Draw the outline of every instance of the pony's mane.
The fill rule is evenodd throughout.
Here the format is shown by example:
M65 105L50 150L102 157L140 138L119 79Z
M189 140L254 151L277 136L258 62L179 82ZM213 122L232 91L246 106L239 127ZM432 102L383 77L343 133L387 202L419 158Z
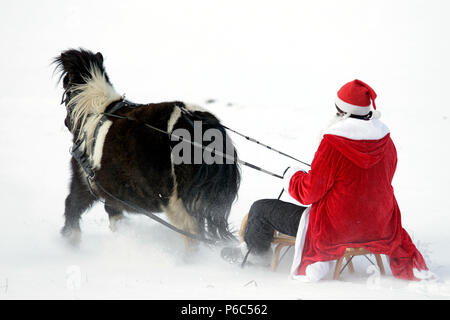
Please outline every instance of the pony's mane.
M115 91L110 81L103 65L103 56L99 53L95 54L90 51L82 49L78 50L70 49L61 53L54 61L57 70L61 71L60 81L63 79L66 92L70 92L70 98L67 102L67 106L70 111L70 119L74 134L79 128L76 140L86 137L89 145L90 143L96 126L101 116L107 106L113 102L121 99L121 95Z
M91 51L80 48L81 49L69 49L64 51L58 56L54 58L53 63L56 65L55 72L60 72L59 82L67 75L71 75L71 84L80 84L84 83L86 78L90 76L92 67L95 66L99 71L105 75L106 80L110 83L103 64L103 56L99 51L95 54Z
M94 65L90 71L90 72L90 78L86 79L86 83L73 86L74 91L75 93L68 102L68 106L71 111L71 119L73 123L73 127L77 127L81 129L80 132L92 133L99 119L98 119L110 103L121 99L121 95L117 93L110 83L106 80L105 75L98 70Z

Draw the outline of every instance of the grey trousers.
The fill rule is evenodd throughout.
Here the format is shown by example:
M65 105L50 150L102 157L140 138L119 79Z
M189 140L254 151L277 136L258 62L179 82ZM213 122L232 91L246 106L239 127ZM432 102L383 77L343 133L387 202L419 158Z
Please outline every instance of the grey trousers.
M248 219L244 235L244 240L251 251L257 254L261 254L267 251L270 247L273 240L274 232L276 230L282 233L292 236L296 236L301 217L306 207L301 206L275 199L263 199L255 202L252 205L249 212Z

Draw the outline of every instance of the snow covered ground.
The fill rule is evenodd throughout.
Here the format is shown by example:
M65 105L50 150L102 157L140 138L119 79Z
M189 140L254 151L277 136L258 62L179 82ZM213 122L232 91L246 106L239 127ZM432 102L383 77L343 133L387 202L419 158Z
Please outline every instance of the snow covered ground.
M0 299L385 299L450 299L450 256L448 247L450 226L449 111L450 4L446 1L233 1L1 1L0 3L0 216ZM107 215L99 204L82 218L83 240L78 250L67 246L59 235L69 179L70 136L63 124L65 109L59 105L62 93L50 62L59 52L70 47L82 47L103 53L107 70L117 90L135 102L156 102L174 99L200 103L212 98L218 102L207 106L227 125L307 161L312 160L320 130L332 115L335 93L345 82L358 78L370 84L378 93L377 105L397 147L400 161L393 186L401 209L403 224L424 256L430 268L441 280L432 282L409 282L395 279L389 274L379 279L367 273L368 261L355 258L356 275L344 273L340 281L327 279L313 285L293 281L288 278L290 252L275 273L257 266L243 269L220 260L219 248L202 247L189 262L184 257L184 244L178 235L143 216L129 216L116 233L109 231ZM233 207L230 222L236 227L254 200L276 196L282 188L279 180L243 167L243 178L238 200ZM297 164L234 136L241 159L281 174L286 166Z

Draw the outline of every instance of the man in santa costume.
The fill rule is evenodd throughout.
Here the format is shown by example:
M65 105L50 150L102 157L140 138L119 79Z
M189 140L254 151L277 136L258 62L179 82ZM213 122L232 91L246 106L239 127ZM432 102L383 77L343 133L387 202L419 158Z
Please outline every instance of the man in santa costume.
M243 255L247 252L256 257L266 256L270 251L274 230L296 237L295 253L290 275L295 279L309 281L317 281L324 277L332 267L334 261L342 256L346 248L364 248L375 254L382 254L388 257L391 270L395 277L411 280L423 279L430 276L425 261L402 226L400 210L395 198L392 183L397 164L397 154L387 126L379 120L380 113L376 109L375 101L376 93L370 86L357 79L346 84L338 91L335 103L337 113L335 121L324 132L309 172L289 167L284 174L285 190L303 206L300 206L274 199L257 200L251 207L244 236L244 242L239 250L224 250L221 254L225 257L235 254Z

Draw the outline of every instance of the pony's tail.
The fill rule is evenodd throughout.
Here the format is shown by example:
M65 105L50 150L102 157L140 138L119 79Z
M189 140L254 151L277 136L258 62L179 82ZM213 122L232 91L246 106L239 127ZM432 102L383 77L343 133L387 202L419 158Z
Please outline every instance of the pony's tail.
M202 112L197 111L191 114L182 116L177 123L177 127L192 128L192 120L202 120L202 132L212 128L218 130L223 138L223 153L227 153L234 161L223 159L223 163L217 163L207 164L203 159L201 164L181 164L174 167L177 180L178 195L182 200L188 214L194 217L198 224L200 234L214 239L225 240L235 239L232 231L230 230L228 220L232 205L236 198L240 184L241 175L239 166L237 162L237 154L233 145L223 126L220 123L218 119L208 112ZM201 142L206 147L208 143ZM226 150L228 141L228 148L233 150Z
M90 115L98 115L103 112L109 104L122 98L115 90L112 85L105 70L103 63L103 55L99 52L95 54L90 51L82 49L69 49L61 53L61 54L53 60L61 74L60 79L62 79L66 97L66 105L69 109L73 128L82 128Z

